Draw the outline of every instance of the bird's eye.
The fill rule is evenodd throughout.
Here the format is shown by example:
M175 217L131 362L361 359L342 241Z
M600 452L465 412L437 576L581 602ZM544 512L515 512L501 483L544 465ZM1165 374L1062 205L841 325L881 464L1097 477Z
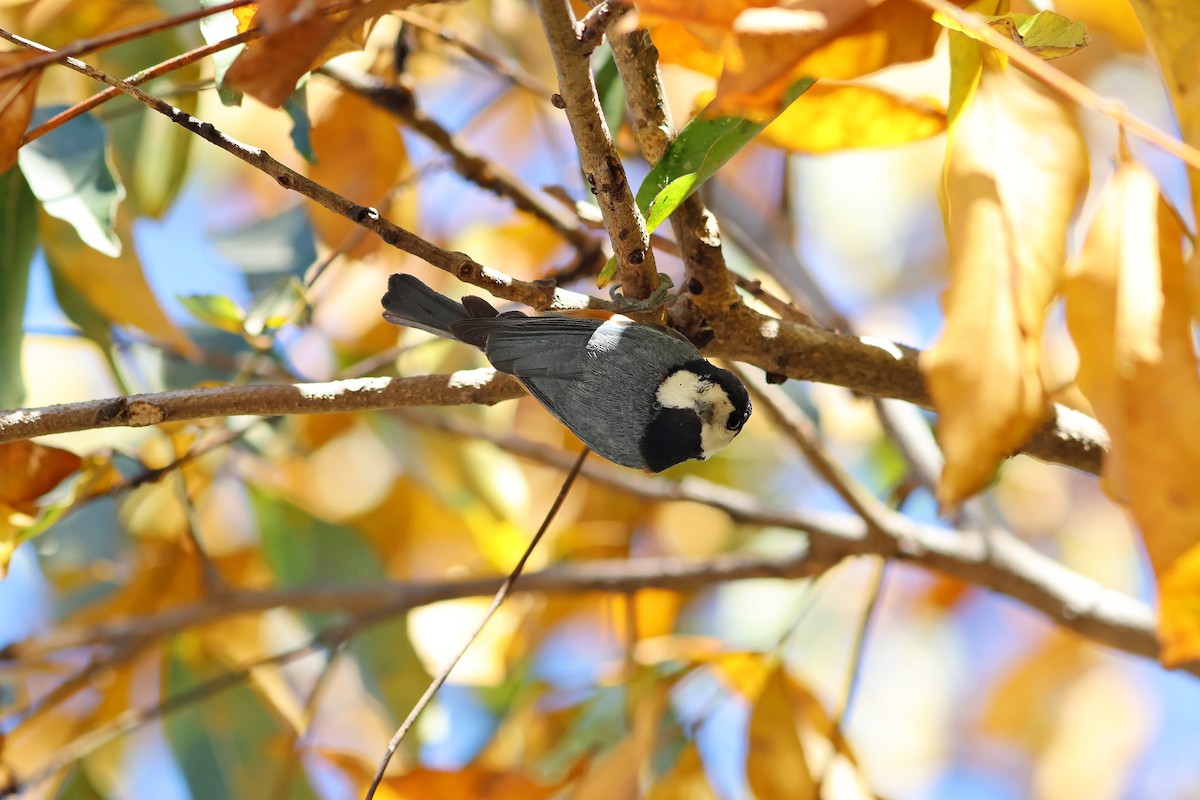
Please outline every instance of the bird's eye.
M740 430L746 421L749 415L748 410L740 415L735 413L730 415L727 421L727 429L731 431L736 431Z

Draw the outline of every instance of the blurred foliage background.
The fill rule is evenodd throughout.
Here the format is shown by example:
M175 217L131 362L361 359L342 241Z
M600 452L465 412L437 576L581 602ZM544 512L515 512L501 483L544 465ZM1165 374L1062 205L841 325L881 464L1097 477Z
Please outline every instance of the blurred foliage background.
M493 583L469 584L509 572L544 516L578 443L530 397L492 406L266 418L241 416L140 428L96 428L0 445L0 531L8 576L0 583L3 703L0 758L11 795L52 798L361 798L391 733L483 614ZM552 798L1185 798L1200 795L1200 688L1194 676L1091 643L1018 603L919 564L851 557L804 579L698 580L684 588L599 593L562 583L515 595L503 605L402 746L377 797ZM390 272L414 273L453 296L472 291L122 95L21 148L0 189L7 215L0 251L0 407L31 407L172 389L450 372L482 365L471 349L385 324L378 303ZM556 68L534 5L518 0L471 1L372 11L370 25L334 32L320 49L334 58L273 109L222 81L230 59L206 58L145 84L148 91L423 237L525 281L562 275L562 284L602 297L581 247L452 168L453 152L347 87L343 75L371 76L411 92L414 107L490 170L511 174L568 218L591 202L564 114L551 103ZM829 309L857 332L926 349L937 340L950 258L940 205L952 63L947 34L916 4L933 54L807 98L819 110L777 122L741 149L704 189L723 228L730 269L828 322ZM847 507L761 409L727 451L658 476L605 480L606 464L576 483L528 568L717 562L727 556L785 560L804 554L806 535L783 525L741 523L707 501L727 490L765 510L848 517ZM1151 603L1157 595L1143 536L1092 476L1020 456L1007 461L973 510L1082 577ZM871 400L836 386L789 381L784 396L811 421L826 452L868 491L921 525L955 528L884 431ZM1142 28L1128 0L1065 1L1012 8L1085 20L1089 41L1052 65L1166 132L1180 128ZM193 10L190 3L27 0L0 4L0 26L51 48ZM678 125L721 92L722 64L664 3L645 3L642 16L663 54L663 82ZM255 9L241 8L121 41L81 57L109 74L123 76L248 29ZM1067 238L1070 253L1081 247L1118 149L1113 121L1067 103L1093 177ZM32 89L0 81L10 106L29 93L33 126L100 89L92 78L51 66ZM603 44L591 61L632 186L645 178L610 51ZM1079 363L1060 302L1050 307L1039 370L1048 393L1067 398ZM1186 171L1177 159L1133 137L1127 147L1193 228ZM758 251L768 238L795 256L803 274ZM657 267L682 286L684 265L665 248ZM429 599L404 600L407 585L451 587ZM663 485L682 487L688 500L663 500ZM806 295L804 280L822 289L827 305Z

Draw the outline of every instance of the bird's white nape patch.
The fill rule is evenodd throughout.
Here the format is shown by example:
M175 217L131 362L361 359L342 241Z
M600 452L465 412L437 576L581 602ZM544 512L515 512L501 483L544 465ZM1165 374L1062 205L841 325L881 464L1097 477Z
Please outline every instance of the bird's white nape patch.
M707 458L728 445L736 436L738 432L729 430L727 424L734 407L726 392L721 386L685 369L680 369L668 375L661 383L656 393L656 399L662 407L694 410L701 420L701 441L702 457Z
M629 318L615 314L596 328L588 342L586 348L589 352L601 353L615 351L619 346L621 337L625 331L633 322Z

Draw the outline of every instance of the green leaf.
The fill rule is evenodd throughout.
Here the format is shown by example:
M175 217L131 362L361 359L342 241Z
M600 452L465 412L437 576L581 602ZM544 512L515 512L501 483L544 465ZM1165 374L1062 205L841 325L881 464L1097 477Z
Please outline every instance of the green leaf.
M683 175L673 180L657 194L650 204L648 216L646 222L648 230L651 232L664 222L673 210L679 206L691 193L697 187L700 177L698 173L692 172Z
M216 53L212 56L215 80L219 98L224 106L241 106L243 93L225 87L225 74L236 59L246 49L246 44L240 44ZM205 17L200 22L200 30L207 44L212 44L237 35L239 31L237 19L231 10ZM208 8L222 4L225 0L201 0L201 8Z
M64 278L61 270L57 268L54 259L47 254L47 258L56 300L60 308L73 323L79 327L85 337L95 343L102 350L114 376L121 378L113 354L112 326L109 320L96 309L89 299L85 296L69 281ZM122 392L129 393L126 386L121 385Z
M187 295L176 298L187 311L199 320L216 328L234 333L242 333L246 314L236 302L228 297L220 295Z
M243 325L245 332L251 336L258 336L269 330L274 330L297 319L309 307L306 300L303 285L297 277L288 275L277 280L260 291L255 296L247 312Z
M1052 11L1043 11L1033 15L1010 13L989 21L992 25L1011 35L1015 29L1015 39L1026 49L1044 59L1048 60L1072 54L1090 43L1090 37L1087 33L1086 23L1082 20L1073 21Z
M756 122L743 117L726 116L707 118L704 111L685 126L661 160L651 170L637 192L636 202L643 215L647 215L647 231L652 233L685 200L769 124L773 118ZM816 81L802 78L788 90L779 109L780 113ZM597 285L603 289L615 276L617 269L615 258L610 258L599 275Z
M307 210L302 206L296 206L276 216L252 221L246 225L214 235L211 240L218 252L246 275L247 284L251 291L257 291L273 283L276 278L285 275L301 275L317 258L312 226Z
M685 126L664 156L650 172L637 193L636 201L643 214L649 213L653 204L659 201L660 194L681 179L691 176L690 182L685 181L665 196L660 202L667 206L657 212L660 223L689 195L713 175L760 132L768 125L771 120L752 121L744 117L723 117L707 118L704 111ZM780 107L780 112L814 83L814 79L802 79L790 88Z
M246 681L164 716L163 725L167 740L185 778L193 798L253 798L268 797L283 759L279 745L285 733L285 724ZM175 696L226 673L229 667L207 652L177 638L166 649L163 692L167 696ZM290 799L315 797L301 767L293 776Z
M290 134L293 145L299 154L310 164L316 163L316 158L313 151L311 139L311 122L308 110L306 86L308 81L308 73L299 80L296 89L284 104L283 108L293 123Z
M624 118L626 107L626 94L610 48L605 43L596 52L595 82L602 112L611 134L615 138Z
M37 249L37 201L20 170L15 167L0 174L0 408L17 408L25 400L21 364L21 351L23 336L23 323L30 269L33 257Z
M105 800L105 796L97 789L91 781L86 768L81 765L71 771L55 795L53 800Z
M1083 20L1072 21L1068 18L1052 11L1043 11L1033 15L1017 13L989 14L983 15L988 24L1032 53L1046 60L1067 56L1087 46L1091 40ZM975 31L964 27L946 15L938 12L934 14L934 21L949 29L973 39L980 40Z
M309 585L315 583L344 582L365 583L384 579L383 568L375 554L352 529L336 526L317 519L281 498L252 489L252 502L260 528L263 553L280 587Z
M21 170L46 212L69 223L88 246L113 258L121 253L121 243L114 229L117 207L126 194L112 170L107 153L108 133L94 116L87 114L73 120L21 148L18 155ZM39 124L65 109L65 105L36 108L32 124Z
M143 106L132 98L121 96L106 105L102 118L111 138L117 173L127 190L126 201L137 217L159 218L169 209L188 178L191 152L196 135L166 117ZM147 65L165 61L192 47L195 39L180 29L145 37L138 37L105 51L105 68L123 75L133 73ZM207 77L200 64L190 64L150 84L150 92L160 95L180 86L193 85ZM170 101L186 114L195 114L198 104L199 92L173 92Z

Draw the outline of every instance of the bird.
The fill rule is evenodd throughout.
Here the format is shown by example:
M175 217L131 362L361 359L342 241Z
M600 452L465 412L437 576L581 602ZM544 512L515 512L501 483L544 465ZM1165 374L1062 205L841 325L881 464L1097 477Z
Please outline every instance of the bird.
M501 313L483 298L467 295L458 302L436 291L411 274L392 274L382 301L384 319L394 324L421 330L479 348L497 371L514 376L543 406L595 453L619 465L656 473L691 459L706 459L726 446L741 432L753 409L749 394L739 377L706 361L697 348L679 333L617 315L604 320L553 314L530 316L516 310Z

